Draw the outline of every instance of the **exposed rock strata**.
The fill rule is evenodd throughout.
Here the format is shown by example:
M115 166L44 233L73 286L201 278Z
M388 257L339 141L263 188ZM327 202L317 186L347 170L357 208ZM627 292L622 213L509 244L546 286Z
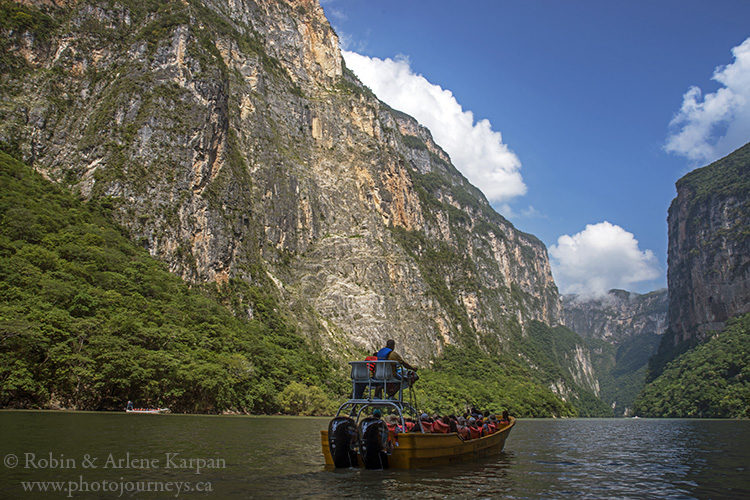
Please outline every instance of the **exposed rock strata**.
M590 351L594 369L601 390L598 394L602 400L611 405L616 416L629 415L633 403L644 382L649 358L655 353L661 337L667 328L668 290L661 290L642 295L622 290L611 290L605 297L586 299L572 295L563 296L563 323L586 339Z
M644 294L639 294L622 290L612 290L605 296L600 298L584 299L574 295L563 296L563 305L562 320L564 325L586 338L602 339L617 346L645 333L660 335L666 330L668 297L667 289Z
M728 156L710 165L689 173L676 183L677 195L669 209L668 287L670 292L669 307L669 324L673 344L702 342L713 332L722 330L727 319L750 311L750 142Z
M406 353L424 364L446 344L473 340L491 353L515 329L534 319L556 325L560 316L560 300L551 275L546 249L537 238L519 231L492 209L485 198L451 164L448 156L414 119L379 102L343 65L336 36L315 0L164 2L150 7L128 2L85 1L58 10L48 2L36 2L58 23L48 30L3 27L7 52L23 62L2 77L0 140L18 150L25 160L50 178L74 187L86 198L107 199L130 234L173 271L192 281L214 281L271 279L305 332L335 353L350 348L371 350L392 336Z

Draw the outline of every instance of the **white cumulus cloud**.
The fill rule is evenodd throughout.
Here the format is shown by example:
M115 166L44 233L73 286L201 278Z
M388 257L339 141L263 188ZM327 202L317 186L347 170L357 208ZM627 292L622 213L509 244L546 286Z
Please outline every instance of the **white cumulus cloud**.
M553 274L558 285L563 293L573 293L588 297L604 296L611 288L632 289L633 285L641 282L653 280L661 276L661 270L657 259L651 250L641 250L633 234L618 226L605 221L600 223L587 225L584 230L572 236L564 235L559 237L556 245L552 245L549 249Z
M502 140L501 133L493 130L490 122L485 119L475 122L473 112L464 110L450 91L430 82L421 75L416 74L411 70L408 60L402 57L394 59L383 59L367 57L351 51L342 51L347 66L382 100L392 107L411 115L430 130L436 142L449 154L454 165L493 202L503 202L526 193L526 187L520 173L521 162Z
M715 69L712 79L718 82L723 86L716 91L704 95L700 88L693 86L683 95L683 102L680 110L669 124L673 131L669 136L665 146L666 151L681 155L697 162L710 162L729 153L750 141L750 37L731 50L735 61L727 66L720 66Z

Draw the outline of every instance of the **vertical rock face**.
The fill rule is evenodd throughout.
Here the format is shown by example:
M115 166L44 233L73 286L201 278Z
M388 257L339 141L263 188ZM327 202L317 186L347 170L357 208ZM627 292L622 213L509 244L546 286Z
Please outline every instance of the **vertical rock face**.
M563 296L563 324L586 339L595 373L600 385L600 398L612 407L616 416L629 415L635 398L643 386L649 359L655 352L667 326L668 290L660 290L643 295L622 290L611 290L603 298L585 299L572 295Z
M669 325L672 344L703 342L713 331L722 329L727 319L750 311L750 142L726 157L686 175L676 183L677 195L669 209L668 285L669 289Z
M611 290L605 297L584 300L574 295L563 295L562 323L566 326L584 337L604 340L614 345L620 345L635 337L645 334L662 335L666 329L668 298L667 290L663 289L646 294L639 294L622 290Z
M87 198L107 200L128 232L175 273L195 282L270 279L304 331L335 353L355 348L371 350L391 336L422 364L448 343L475 342L491 353L514 331L534 320L556 325L560 316L560 302L543 243L519 231L491 208L485 197L460 174L428 132L412 118L384 105L344 67L335 35L316 0L261 0L146 2L90 0L70 3L32 2L39 24L2 26L4 66L1 79L0 141L51 179L71 186Z

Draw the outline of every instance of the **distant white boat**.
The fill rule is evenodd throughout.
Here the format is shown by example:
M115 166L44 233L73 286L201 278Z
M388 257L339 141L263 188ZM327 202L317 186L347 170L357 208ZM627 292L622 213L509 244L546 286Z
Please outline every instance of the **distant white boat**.
M170 408L137 408L129 409L125 408L126 413L130 413L153 414L163 414L170 413Z

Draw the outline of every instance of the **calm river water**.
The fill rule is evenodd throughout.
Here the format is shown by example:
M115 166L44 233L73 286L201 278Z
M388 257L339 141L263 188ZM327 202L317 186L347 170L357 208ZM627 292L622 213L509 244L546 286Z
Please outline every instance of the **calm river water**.
M319 433L328 424L325 418L152 415L0 411L0 498L293 498L297 497L414 498L582 498L750 498L750 421L616 419L520 420L510 434L504 452L494 457L460 465L413 471L324 470ZM137 488L152 490L138 493Z

